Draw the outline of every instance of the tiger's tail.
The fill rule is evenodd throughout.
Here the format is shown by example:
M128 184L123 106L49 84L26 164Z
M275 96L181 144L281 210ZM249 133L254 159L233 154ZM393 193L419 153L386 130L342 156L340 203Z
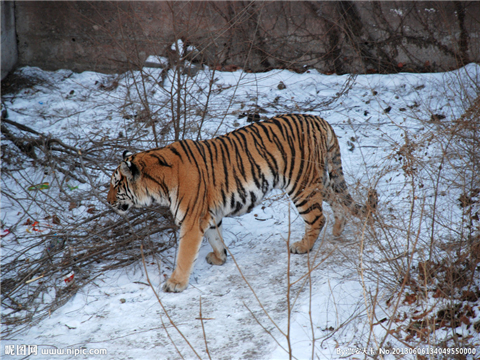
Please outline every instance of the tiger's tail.
M329 184L333 193L334 200L341 205L349 210L352 215L359 217L364 217L376 211L377 203L378 205L378 195L375 189L369 189L368 194L367 203L364 205L357 204L353 199L348 190L344 177L341 159L340 146L339 148L338 140L334 134L332 141L332 144L328 150L327 155L327 170L330 183Z

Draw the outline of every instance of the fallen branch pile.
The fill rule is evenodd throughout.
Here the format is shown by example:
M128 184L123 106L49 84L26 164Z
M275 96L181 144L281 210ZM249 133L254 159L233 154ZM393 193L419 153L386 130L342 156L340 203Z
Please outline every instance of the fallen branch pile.
M103 141L99 143L87 139L78 146L72 146L59 139L41 133L26 126L2 117L2 178L4 184L23 184L19 187L2 186L2 197L23 210L17 223L4 230L11 234L3 241L2 278L2 304L4 308L2 337L7 338L38 321L62 305L81 288L95 279L105 271L129 265L141 259L140 245L143 246L145 256L156 259L156 255L169 248L175 243L175 226L166 208L155 207L131 212L126 216L118 216L106 203L107 184L96 183L99 172L110 175L118 164L117 160L104 156L104 149L113 149L119 154L126 147L128 139L124 143ZM34 168L43 168L50 182L35 183L38 179L30 175L32 164Z

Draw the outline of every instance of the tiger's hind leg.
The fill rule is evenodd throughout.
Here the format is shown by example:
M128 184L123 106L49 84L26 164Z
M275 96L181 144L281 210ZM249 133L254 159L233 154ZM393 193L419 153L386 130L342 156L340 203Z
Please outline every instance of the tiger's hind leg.
M311 250L321 231L325 223L322 206L323 200L322 192L315 188L313 189L306 189L294 199L294 203L305 222L305 233L303 239L290 245L290 251L293 253L306 253Z
M205 233L205 236L209 242L213 249L213 252L211 252L206 256L206 260L209 264L214 265L222 265L226 262L227 256L227 252L221 235L222 233L222 222L220 221L215 228L215 226L210 227Z
M333 211L335 221L332 232L335 237L337 237L341 235L345 227L346 221L344 214L344 210L337 200L333 191L329 186L324 193L324 199L331 207Z

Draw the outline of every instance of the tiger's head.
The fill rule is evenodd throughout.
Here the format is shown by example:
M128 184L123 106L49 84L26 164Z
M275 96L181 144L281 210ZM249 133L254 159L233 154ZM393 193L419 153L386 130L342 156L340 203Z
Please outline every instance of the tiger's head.
M109 191L107 196L107 200L111 206L117 209L120 213L124 213L131 207L137 205L138 201L135 189L137 187L135 183L140 177L140 171L137 166L132 161L132 153L127 150L123 152L123 160L112 175Z
M168 151L166 152L162 149L154 149L134 154L126 149L123 154L123 160L112 175L107 200L111 206L118 210L120 213L124 213L132 207L141 207L148 206L154 203L164 206L170 206L170 190L174 187L175 181L172 171L172 159L168 157Z

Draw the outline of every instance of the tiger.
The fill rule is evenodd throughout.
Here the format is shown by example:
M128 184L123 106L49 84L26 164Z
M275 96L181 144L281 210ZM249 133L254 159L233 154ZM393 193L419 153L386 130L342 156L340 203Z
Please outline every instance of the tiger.
M343 232L346 222L344 214L345 209L355 216L367 216L375 210L377 203L376 190L370 190L366 206L357 204L349 193L343 174L339 142L331 125L319 116L295 114L287 114L254 123L213 139L199 141L185 140L174 142L164 147L152 149L134 154L126 149L123 154L123 160L112 175L107 200L112 207L122 214L132 207L142 207L156 204L169 207L179 231L179 239L176 266L170 277L162 287L165 292L180 292L186 289L203 237L207 239L213 250L205 258L210 265L223 265L227 259L227 250L222 238L222 217L239 216L249 212L260 203L272 189L284 189L305 222L305 232L302 240L290 244L291 253L303 254L310 251L326 222L322 207L324 199L331 207L334 214L333 236L337 237Z

